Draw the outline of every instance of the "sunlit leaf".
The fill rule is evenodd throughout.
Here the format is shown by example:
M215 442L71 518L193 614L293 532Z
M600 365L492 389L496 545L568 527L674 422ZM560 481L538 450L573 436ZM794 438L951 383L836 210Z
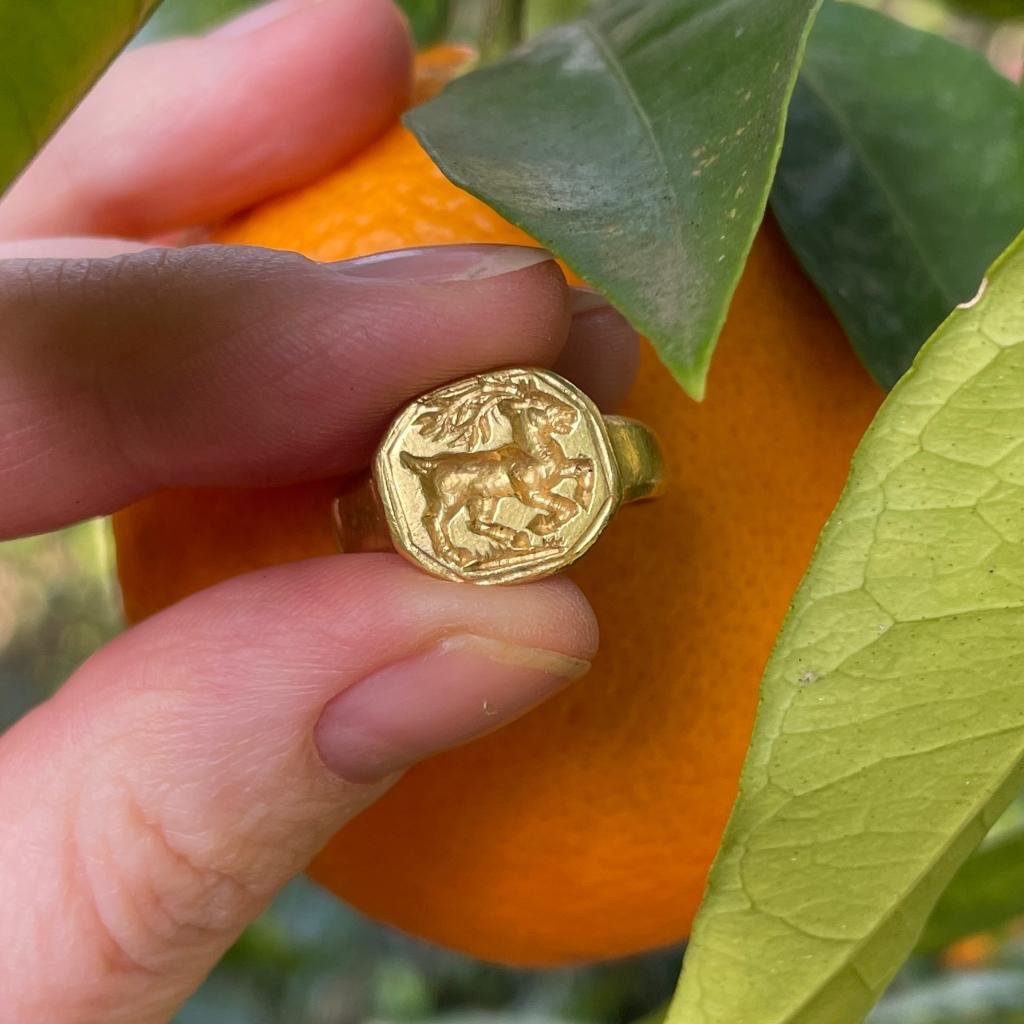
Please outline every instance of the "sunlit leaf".
M986 268L1024 226L1024 100L1014 84L1000 76L982 56L932 34L913 30L883 15L852 4L831 3L824 8L809 39L805 62L792 100L785 144L772 194L772 207L791 245L836 312L866 366L883 386L891 387L908 366L921 344L956 304L972 297Z
M439 97L408 114L408 122L445 173L562 256L575 271L604 292L652 340L663 360L692 395L701 396L712 351L764 206L779 149L786 106L817 0L610 0L576 21L543 33L510 56L454 81Z
M883 406L855 456L851 476L791 609L765 674L759 711L738 797L689 946L670 1024L852 1024L861 1020L910 951L943 887L1020 788L1024 750L1024 235L991 270L984 293L968 308L959 309L941 326Z

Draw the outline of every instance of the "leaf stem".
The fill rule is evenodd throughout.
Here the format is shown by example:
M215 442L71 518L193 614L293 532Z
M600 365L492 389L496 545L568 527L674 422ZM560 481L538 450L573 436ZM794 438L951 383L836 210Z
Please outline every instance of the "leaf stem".
M479 51L482 63L493 60L517 46L524 39L525 25L526 0L487 0L480 32Z

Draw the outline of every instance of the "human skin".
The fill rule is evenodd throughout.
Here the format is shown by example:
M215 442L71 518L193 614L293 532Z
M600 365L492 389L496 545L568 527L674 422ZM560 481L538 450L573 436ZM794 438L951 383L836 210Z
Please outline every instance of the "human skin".
M620 317L591 294L571 289L547 253L522 247L456 246L322 265L291 254L228 246L170 247L170 240L316 175L361 147L393 120L409 93L411 49L404 22L388 0L280 0L206 36L135 50L117 62L0 205L0 539L50 529L115 509L163 486L272 484L361 474L390 415L414 395L473 371L515 363L553 366L611 408L628 386L635 363L635 337ZM283 565L211 587L130 630L87 661L59 691L0 738L0 1021L151 1022L167 1020L241 931L338 828L377 797L413 762L507 722L584 672L598 642L594 618L579 590L562 578L511 588L480 588L434 580L392 555L361 555Z

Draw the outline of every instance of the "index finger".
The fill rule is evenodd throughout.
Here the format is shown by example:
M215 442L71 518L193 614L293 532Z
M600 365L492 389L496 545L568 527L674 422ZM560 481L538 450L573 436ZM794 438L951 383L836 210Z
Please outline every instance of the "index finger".
M476 370L515 363L551 365L566 343L570 322L569 291L557 266L546 251L524 247L473 245L407 250L335 264L317 264L290 253L226 246L155 250L98 260L11 260L0 267L0 537L38 531L118 508L159 487L181 485L260 485L344 475L365 466L394 409L409 397Z

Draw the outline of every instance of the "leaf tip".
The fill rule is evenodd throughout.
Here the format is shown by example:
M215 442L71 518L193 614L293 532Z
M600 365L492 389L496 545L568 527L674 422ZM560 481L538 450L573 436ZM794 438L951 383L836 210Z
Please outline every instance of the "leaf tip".
M697 402L703 401L706 390L706 381L710 362L709 355L702 354L699 358L691 362L681 362L672 360L666 356L665 346L655 341L654 348L659 357L680 387L687 396Z

